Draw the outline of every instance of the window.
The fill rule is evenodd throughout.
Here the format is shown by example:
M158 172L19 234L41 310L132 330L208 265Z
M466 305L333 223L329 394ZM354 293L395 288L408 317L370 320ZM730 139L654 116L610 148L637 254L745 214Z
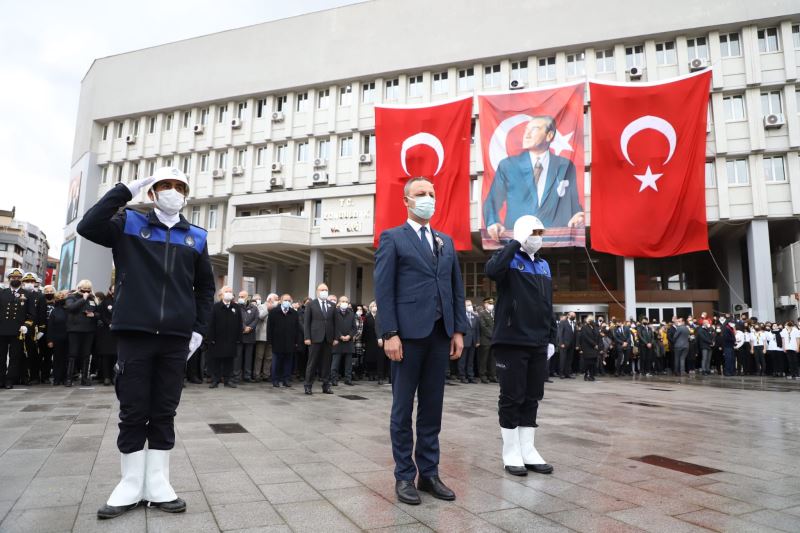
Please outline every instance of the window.
M188 128L190 124L191 120L192 112L190 111L184 111L182 114L182 127L184 128Z
M418 97L422 95L422 90L423 78L421 74L416 76L409 76L408 81L408 97Z
M308 161L308 151L309 145L307 140L302 142L298 142L296 149L297 162L304 163Z
M351 135L347 137L342 137L340 140L340 157L347 157L352 156L353 148L353 139Z
M458 71L457 87L458 91L468 91L474 89L474 68L469 68L465 69L462 69Z
M781 91L771 91L769 92L761 93L761 98L762 112L764 115L773 114L782 115L781 95Z
M131 169L129 177L130 180L134 180L139 179L139 164L137 163L131 163Z
M114 169L115 175L114 177L115 183L120 183L122 180L122 165L121 164L117 165L116 165Z
M245 118L245 116L247 108L247 102L245 101L243 102L239 102L237 105L237 118L241 119Z
M256 118L262 118L264 114L264 111L266 107L266 98L261 98L263 99L258 99L256 103Z
M165 128L164 126L165 131L171 131L172 129L174 114L170 113L166 115L165 120Z
M139 129L140 119L134 119L132 123L132 134L133 136L137 136L139 132Z
M578 52L580 53L568 54L566 57L567 64L566 71L567 76L581 76L585 75L585 52Z
M726 160L726 171L729 185L740 185L747 184L749 181L747 159Z
M737 57L741 55L740 42L738 33L732 33L720 35L720 41L721 55L723 58L728 57Z
M677 63L677 59L674 41L656 43L656 57L658 65L672 65Z
M795 49L800 49L800 25L796 24L792 26L792 31L793 45Z
M256 149L256 166L259 167L263 165L264 159L265 148L264 147L260 147Z
M330 93L330 89L326 89L318 91L317 96L317 109L326 109L329 107Z
M539 80L551 80L555 79L556 73L556 57L540 58L539 60L538 73Z
M339 87L339 106L350 106L352 101L352 86L348 85L349 86Z
M767 28L765 29L761 29L757 31L759 50L762 53L771 53L780 51L778 32L778 28Z
M155 169L156 161L154 160L150 160L147 165L147 176L151 176L155 173ZM138 171L136 175L138 176Z
M245 166L247 151L246 147L243 149L239 149L237 152L236 164L241 167Z
M444 71L446 72L434 73L433 75L432 94L443 94L447 93L448 85L448 72Z
M375 99L375 82L370 82L362 85L361 103L373 103Z
M689 60L698 59L708 59L708 49L706 37L696 37L698 38L687 39L688 56Z
M323 160L329 160L330 143L330 139L318 139L316 147L316 157Z
M363 134L361 139L362 141L362 153L375 155L375 134Z
M217 154L217 168L220 169L226 169L227 167L227 151L222 151Z
M296 94L296 112L304 112L308 111L308 93L306 92Z
M714 174L714 161L706 161L706 189L718 186L717 185L717 180Z
M313 224L315 227L320 225L322 218L322 200L314 200L314 213Z
M528 81L528 60L521 60L519 61L515 61L511 63L511 81L526 82Z
M208 219L207 230L217 230L218 209L217 205L210 205L208 211Z
M205 108L200 110L200 124L205 125L209 124L208 123L208 119L209 109Z
M200 171L203 172L207 172L208 170L208 154L206 153L202 153L204 154L200 154Z
M183 156L181 159L181 168L183 172L183 173L188 175L191 169L191 160L190 156Z
M626 61L626 68L629 69L634 66L641 68L645 66L643 45L635 45L631 46L625 47Z
M389 101L398 100L399 96L399 79L395 79L391 80L387 80L385 83L385 100Z
M101 183L105 184L108 180L108 166L103 166L101 172Z
M275 151L275 162L278 162L284 164L286 163L286 159L287 145L285 144L281 144L276 146Z
M217 122L221 124L225 122L227 118L228 107L227 104L226 105L222 105L218 106L217 111Z
M766 182L782 182L786 181L784 162L784 158L780 156L763 157L764 174Z
M283 95L281 96L277 96L275 99L275 106L276 106L275 110L278 112L282 112L286 110L288 99L287 95Z
M156 123L156 117L149 117L148 120L148 133L151 134L155 133Z
M500 64L497 64L484 67L484 87L487 88L495 87L499 87L500 83L500 72L501 68Z
M614 54L612 49L595 51L596 59L596 73L611 73L615 71Z
M118 122L117 124L116 122L115 134L115 138L121 138L123 135L123 122Z
M201 210L200 206L192 206L191 213L191 218L190 220L192 225L199 226L200 224L200 220Z
M743 95L731 95L723 98L723 104L725 115L725 120L729 122L732 121L740 121L746 119L744 97Z
M102 139L103 141L107 140L108 134L108 124L106 124L103 126L102 133Z
M170 158L166 158L164 161L164 166L168 167L172 167L173 160L170 156Z

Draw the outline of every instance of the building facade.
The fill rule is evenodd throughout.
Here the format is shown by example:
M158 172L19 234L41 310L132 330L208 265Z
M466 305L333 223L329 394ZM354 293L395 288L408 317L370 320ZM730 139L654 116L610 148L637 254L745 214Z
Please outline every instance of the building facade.
M373 220L375 181L374 104L419 104L471 94L594 79L638 82L672 78L701 68L712 67L705 187L711 252L654 260L629 260L576 248L544 251L553 271L557 309L667 319L676 314L750 309L763 320L797 313L794 293L772 281L788 254L780 252L800 240L800 87L796 87L800 47L800 4L795 0L766 0L754 11L747 1L724 0L710 4L676 0L668 5L619 0L599 4L583 0L542 12L536 3L514 0L497 5L475 0L438 2L377 0L214 34L96 60L83 80L74 146L72 175L82 175L78 213L82 213L114 184L148 176L161 165L176 165L189 175L191 190L185 218L209 230L209 249L219 282L305 297L324 279L335 294L348 294L354 302L367 302L373 297ZM102 286L111 279L111 253L77 237L73 280L88 278ZM460 256L468 298L480 298L494 291L483 270L488 254L477 245ZM482 168L479 140L473 136L471 163L471 228L478 244ZM586 91L586 204L591 211L591 99ZM65 242L73 238L79 217L65 228ZM472 131L479 131L476 97Z
M32 272L44 280L47 269L49 246L46 235L35 225L15 218L15 208L9 210L0 210L0 270L5 278L5 272L12 268L17 267L26 272Z

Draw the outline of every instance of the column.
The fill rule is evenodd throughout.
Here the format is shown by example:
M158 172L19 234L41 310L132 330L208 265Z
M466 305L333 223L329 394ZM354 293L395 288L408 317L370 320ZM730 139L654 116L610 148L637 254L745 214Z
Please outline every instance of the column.
M728 299L729 304L728 309L723 309L732 313L734 305L739 304L746 304L742 299L744 292L744 287L743 272L739 240L737 239L726 246L727 279L730 285Z
M232 252L229 252L228 257L228 269L226 283L227 285L232 287L234 294L241 290L243 274L243 258L241 254Z
M357 264L351 261L345 264L345 283L344 294L349 298L351 302L355 302L357 298Z
M262 301L265 301L268 293L269 285L269 280L266 272L262 270L256 277L256 292L262 296Z
M761 321L775 321L775 315L773 288L768 221L764 219L757 219L751 221L747 231L747 247L751 296L751 307L753 311L753 315Z
M279 283L278 279L279 275L279 265L276 263L271 263L270 266L271 275L270 282L270 293L281 294L278 293Z
M625 305L625 311L626 315L624 319L636 317L636 305L635 268L634 259L629 257L624 257L624 283Z
M310 249L308 293L312 298L316 293L316 289L319 284L323 282L324 270L324 261L325 263L324 252L320 249Z

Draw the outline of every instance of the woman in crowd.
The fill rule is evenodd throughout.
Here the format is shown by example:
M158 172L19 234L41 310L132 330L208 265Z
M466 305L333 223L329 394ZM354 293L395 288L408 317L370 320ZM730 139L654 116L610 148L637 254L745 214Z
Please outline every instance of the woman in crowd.
M788 362L789 372L791 375L791 379L796 380L798 375L798 352L800 349L800 330L796 329L794 321L788 321L781 333L784 353Z
M208 334L205 340L209 344L207 352L212 379L209 388L217 388L221 380L226 387L237 388L236 383L232 380L233 362L237 352L237 346L242 342L243 327L241 307L233 302L234 297L232 287L224 286L218 294L219 299L213 306L208 329Z
M783 377L785 372L785 355L782 348L783 344L781 334L782 330L779 324L775 323L772 326L767 346L768 359L771 365L773 377Z
M365 366L374 369L370 371L370 380L377 379L378 385L382 385L386 378L385 367L386 356L383 350L383 339L377 336L378 321L376 304L373 300L368 307L368 312L365 319L364 326L363 339L365 347L365 357L366 361Z
M46 341L47 345L53 352L53 386L64 385L65 381L68 353L67 314L65 307L65 302L69 291L59 291L55 296L53 309L49 316L46 331Z
M113 295L113 286L110 286L107 294L97 293L98 299L98 320L93 353L99 360L99 365L98 370L103 380L103 384L107 386L111 385L113 377L113 368L116 361L116 357L117 347L116 338L112 333L110 329L113 311L114 300Z
M581 326L577 336L576 344L581 354L584 373L584 381L595 381L594 375L598 357L602 348L602 339L599 330L595 324L594 317L590 314L586 319L586 323Z
M765 359L766 339L765 334L762 330L760 325L756 324L754 330L751 336L752 343L751 344L751 354L753 358L755 366L755 373L759 376L764 376L765 364Z
M354 350L353 373L354 379L361 379L365 373L364 366L364 361L365 349L363 337L365 318L364 306L360 305L356 305L355 318L355 322L356 328L354 336Z
M91 380L89 374L90 357L94 338L97 327L96 323L98 319L98 303L93 293L91 281L82 279L77 286L77 290L68 296L65 306L67 313L67 328L69 348L69 356L65 381L65 386L71 387L75 369L79 360L81 364L81 386L91 386Z

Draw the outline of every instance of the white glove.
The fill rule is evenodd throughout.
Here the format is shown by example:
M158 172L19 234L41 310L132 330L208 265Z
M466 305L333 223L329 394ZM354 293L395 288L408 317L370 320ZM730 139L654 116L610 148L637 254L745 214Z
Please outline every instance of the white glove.
M547 359L549 360L555 353L555 346L552 344L548 344L547 349Z
M189 347L187 357L187 361L188 361L201 344L203 339L203 336L197 332L193 332L189 343Z
M124 184L129 190L134 200L136 199L137 195L141 190L145 189L150 186L155 182L156 178L152 176L139 180L135 180L132 182Z
M38 332L35 337L35 338L37 341L41 339L44 335L44 333L42 332Z
M23 325L24 326L20 326L19 331L21 334L26 335L28 331L28 329L27 327Z
M513 239L521 244L523 244L532 233L536 222L536 218L532 216L522 216L517 219L514 225L513 232Z

